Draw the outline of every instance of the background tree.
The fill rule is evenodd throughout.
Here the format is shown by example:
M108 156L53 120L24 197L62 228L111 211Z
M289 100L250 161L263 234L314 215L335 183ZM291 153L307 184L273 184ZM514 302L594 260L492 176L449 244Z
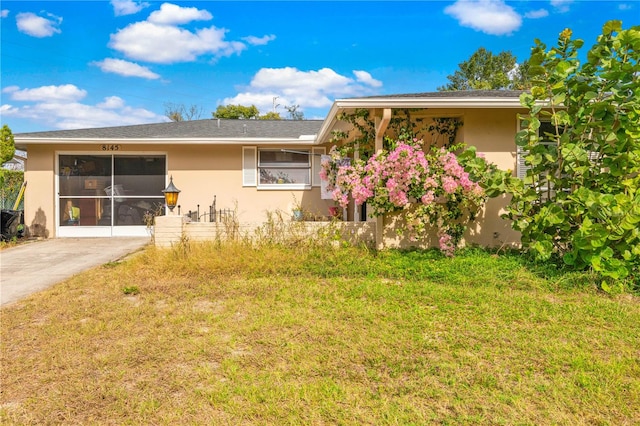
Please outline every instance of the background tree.
M511 89L521 90L530 87L527 76L528 65L527 60L519 65L515 56L509 51L503 51L496 55L481 46L467 61L458 64L459 68L453 75L446 76L450 83L445 86L438 87L438 91L479 90Z
M0 140L0 165L10 160L14 157L15 153L15 146L14 137L12 132L8 125L2 125Z
M11 170L0 169L0 207L3 209L12 208L18 194L24 178L24 172ZM0 138L0 164L4 164L15 156L15 143L13 133L7 124L2 126ZM17 208L21 209L23 205L23 200Z
M237 105L230 104L225 106L219 105L213 115L214 118L227 119L258 119L260 114L258 108L254 105L249 106Z
M271 111L267 113L258 117L258 119L263 120L281 120L282 118L278 112L275 112Z
M291 120L304 120L304 114L299 108L301 107L298 105L294 105L290 106L284 106L287 111Z
M165 103L165 116L176 122L183 121L197 120L201 118L203 111L203 107L193 104L187 108L184 104Z
M572 33L568 28L560 34L557 45L549 50L537 39L530 60L531 74L534 85L530 92L521 96L521 102L530 112L524 117L527 128L518 133L516 143L525 153L524 159L528 169L524 181L514 178L509 191L512 195L508 215L515 229L521 232L522 246L544 262L555 259L577 269L592 269L603 277L602 288L608 290L611 284L630 279L640 289L640 113L640 25L623 31L621 21L610 21L605 24L596 44L584 55L578 55L584 41L571 39ZM541 120L550 122L552 129L540 134ZM587 57L583 64L578 56Z

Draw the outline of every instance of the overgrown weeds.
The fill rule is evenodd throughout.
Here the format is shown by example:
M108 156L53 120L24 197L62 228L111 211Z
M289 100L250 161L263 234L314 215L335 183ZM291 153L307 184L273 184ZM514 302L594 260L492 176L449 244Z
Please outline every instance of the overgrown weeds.
M138 256L89 271L3 310L1 363L0 422L4 424L619 424L639 424L640 417L636 408L640 399L640 302L632 295L609 296L597 291L596 283L569 290L562 283L563 275L546 278L519 257L468 248L455 258L446 258L437 251L374 251L367 248L331 244L306 244L302 241L255 244L241 240L201 244L185 240L169 251L149 247Z

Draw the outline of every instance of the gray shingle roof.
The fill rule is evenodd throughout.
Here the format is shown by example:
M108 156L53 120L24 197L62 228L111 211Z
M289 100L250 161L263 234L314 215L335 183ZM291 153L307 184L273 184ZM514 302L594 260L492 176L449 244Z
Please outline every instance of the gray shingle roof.
M304 135L316 135L323 124L323 120L260 120L208 119L188 121L96 128L19 133L14 135L16 139L24 138L63 139L67 138L74 139L82 138L91 139L130 139L177 138L181 139L196 138L228 139L243 138L271 138L296 139Z
M389 98L517 98L525 91L511 90L471 90L467 91L449 91L429 92L402 94L383 95L363 97L358 99Z

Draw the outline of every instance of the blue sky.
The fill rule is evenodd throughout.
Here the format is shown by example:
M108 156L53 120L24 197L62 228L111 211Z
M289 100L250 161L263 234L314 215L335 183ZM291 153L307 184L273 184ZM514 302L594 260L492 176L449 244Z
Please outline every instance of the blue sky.
M522 1L482 0L386 2L219 1L165 2L129 0L95 1L1 1L1 122L10 126L14 133L46 130L112 126L166 121L166 104L195 106L203 112L200 118L209 118L219 104L255 104L263 114L275 108L285 118L287 106L298 105L306 118L324 118L334 99L385 94L434 91L480 46L496 53L508 49L521 61L527 58L536 38L552 46L561 30L568 27L590 47L608 19L620 19L625 28L640 24L640 4L637 0L615 1Z

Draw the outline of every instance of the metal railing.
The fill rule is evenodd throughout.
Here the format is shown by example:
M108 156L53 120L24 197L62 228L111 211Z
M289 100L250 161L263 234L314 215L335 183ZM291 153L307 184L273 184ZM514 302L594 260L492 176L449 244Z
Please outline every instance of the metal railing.
M193 222L226 222L235 220L235 211L232 209L216 209L216 196L214 196L212 204L206 209L201 212L200 205L199 203L196 210L190 210L183 215L188 218ZM180 206L178 206L178 214L180 214Z

